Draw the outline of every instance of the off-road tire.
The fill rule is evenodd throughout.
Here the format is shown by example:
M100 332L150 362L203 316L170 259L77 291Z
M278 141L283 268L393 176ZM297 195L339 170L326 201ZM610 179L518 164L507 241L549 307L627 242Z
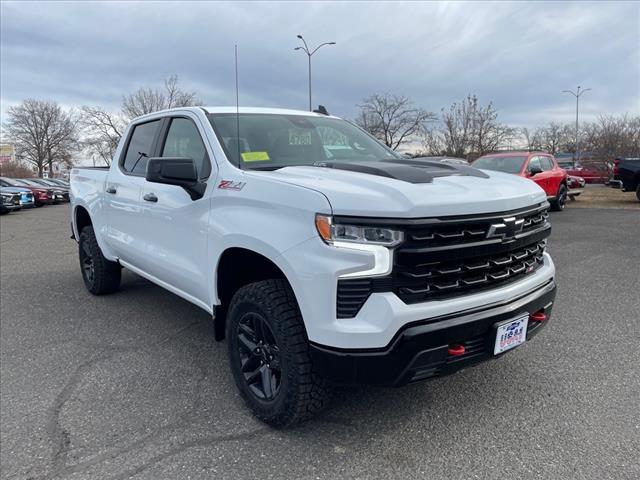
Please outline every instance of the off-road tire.
M228 343L228 352L231 370L238 389L247 405L257 418L274 427L286 427L307 419L324 407L330 395L330 388L327 382L315 372L309 351L309 343L298 304L288 283L282 279L272 279L253 283L240 288L233 297L229 305L226 327L226 336ZM247 318L262 318L267 325L277 346L278 365L281 369L279 387L271 400L260 399L250 387L242 370L239 335L245 332L240 330L241 322L245 322Z
M86 226L81 230L79 241L79 258L82 276L86 287L89 292L95 295L103 295L115 292L119 288L121 280L121 268L118 263L107 260L102 253L99 246L92 226ZM92 274L89 274L87 267L87 260L91 260L92 270Z
M560 211L564 210L568 193L567 188L565 184L560 184L557 194L554 200L551 201L551 209L554 211Z

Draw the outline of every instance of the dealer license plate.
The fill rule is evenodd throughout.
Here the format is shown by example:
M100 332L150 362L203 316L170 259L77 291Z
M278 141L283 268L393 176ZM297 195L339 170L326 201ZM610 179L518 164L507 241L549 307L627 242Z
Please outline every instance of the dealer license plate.
M494 355L497 355L513 348L525 342L529 315L528 314L513 320L510 320L497 326L496 333L496 337L494 349Z

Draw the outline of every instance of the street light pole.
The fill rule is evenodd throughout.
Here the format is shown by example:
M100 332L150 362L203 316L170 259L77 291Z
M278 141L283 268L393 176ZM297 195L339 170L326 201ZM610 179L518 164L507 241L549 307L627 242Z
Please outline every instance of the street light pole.
M591 88L583 89L581 91L581 86L578 86L576 92L569 90L563 90L562 93L569 93L576 97L576 118L575 133L576 153L574 157L573 167L575 168L575 164L580 160L579 134L579 100L580 96L586 92L591 90Z
M326 45L335 45L337 42L326 42L319 45L314 49L310 50L305 40L302 35L297 35L298 39L302 40L304 46L300 46L293 49L296 50L302 50L308 57L308 85L309 107L309 111L313 111L312 102L312 87L311 64L311 59L312 55L318 51L322 47Z

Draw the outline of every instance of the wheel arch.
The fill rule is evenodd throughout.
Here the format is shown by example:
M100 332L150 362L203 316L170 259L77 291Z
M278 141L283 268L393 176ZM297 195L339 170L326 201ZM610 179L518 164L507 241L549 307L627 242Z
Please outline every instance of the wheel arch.
M74 216L73 214L75 232L74 233L77 239L78 238L83 228L87 226L93 226L93 222L90 215L88 210L84 206L79 205L74 208Z
M293 291L293 287L282 267L273 260L254 250L247 248L234 246L224 250L220 256L216 267L214 279L218 303L213 306L214 314L214 334L216 340L223 340L225 336L226 318L227 311L230 301L237 290L246 285L259 281L270 279L284 279Z

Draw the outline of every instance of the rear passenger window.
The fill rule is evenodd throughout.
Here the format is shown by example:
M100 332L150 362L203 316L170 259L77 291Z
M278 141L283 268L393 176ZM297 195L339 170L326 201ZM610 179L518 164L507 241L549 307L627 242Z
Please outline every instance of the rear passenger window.
M130 138L126 154L122 166L125 171L131 173L141 175L145 174L147 161L148 157L152 155L152 148L154 139L160 125L160 120L153 121L141 124L135 126Z
M171 122L163 149L162 153L162 157L184 157L193 159L196 166L199 179L207 178L210 174L211 169L209 159L203 142L196 126L191 120L184 118L174 118Z
M541 165L543 170L546 171L551 170L553 169L553 165L552 161L550 157L543 156L538 158L542 159L541 160Z

